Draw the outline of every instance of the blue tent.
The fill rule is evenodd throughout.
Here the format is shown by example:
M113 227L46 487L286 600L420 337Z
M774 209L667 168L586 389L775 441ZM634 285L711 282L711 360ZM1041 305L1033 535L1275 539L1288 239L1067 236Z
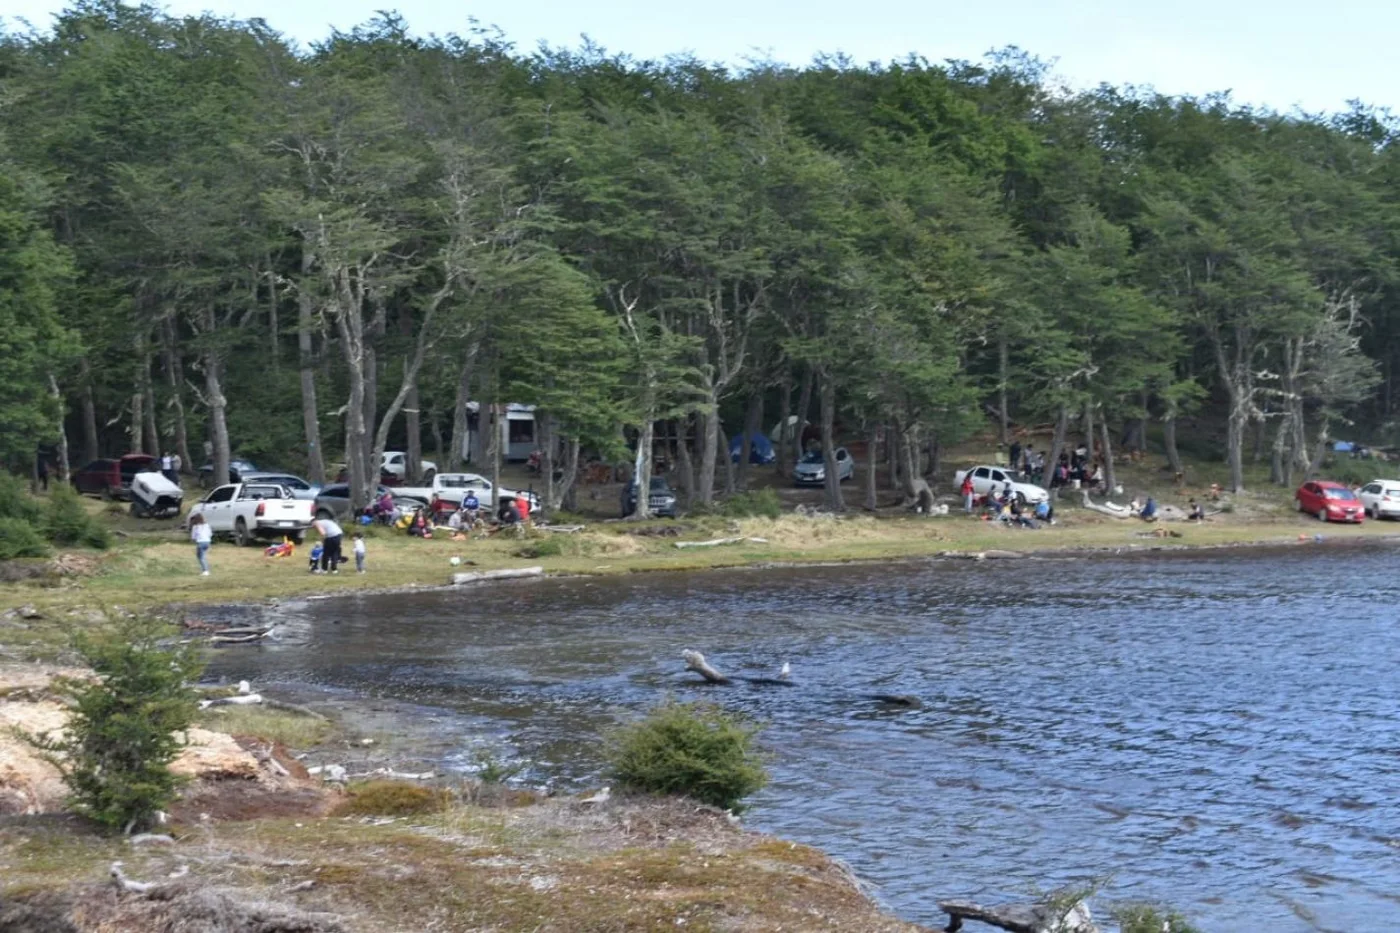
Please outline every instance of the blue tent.
M769 438L762 433L756 432L750 435L750 463L761 465L772 464L776 459L776 454ZM737 463L741 455L743 435L736 435L730 440L729 453L732 461Z
M1335 452L1353 452L1355 448L1351 442L1343 441L1335 441L1332 446Z

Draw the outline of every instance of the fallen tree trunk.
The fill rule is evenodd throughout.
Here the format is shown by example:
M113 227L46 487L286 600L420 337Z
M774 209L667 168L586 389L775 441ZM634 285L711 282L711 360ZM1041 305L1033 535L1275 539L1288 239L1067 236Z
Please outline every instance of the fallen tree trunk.
M542 566L521 568L512 568L456 573L452 575L452 585L462 585L492 580L522 578L542 576L544 571Z
M745 542L767 544L767 539L760 537L747 537L739 536L695 542L676 542L674 546L679 549L711 547Z
M684 650L681 657L686 661L686 668L699 674L709 683L726 685L731 683L730 679L711 666L700 652L692 650Z

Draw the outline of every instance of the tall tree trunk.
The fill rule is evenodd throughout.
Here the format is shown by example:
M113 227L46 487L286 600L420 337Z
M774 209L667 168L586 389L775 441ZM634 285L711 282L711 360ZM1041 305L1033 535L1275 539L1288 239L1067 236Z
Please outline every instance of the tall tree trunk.
M879 422L872 422L867 428L867 453L864 476L865 498L864 507L867 511L874 512L878 509L877 489L878 461L880 430Z
M904 496L907 503L914 504L918 495L920 474L918 467L918 456L914 428L909 428L900 432L898 440L900 456L902 462L901 469Z
M900 433L897 423L891 423L884 428L887 436L886 449L889 488L893 491L901 490L900 464L901 456L898 440Z
M761 432L764 412L764 398L761 390L755 390L749 397L740 448L738 464L736 466L736 486L739 491L748 491L749 462L752 454L753 437Z
M652 468L652 449L654 437L655 401L654 389L650 386L643 408L643 417L639 429L639 435L635 455L632 481L636 491L635 500L636 506L630 518L637 520L647 519L652 516L649 503L649 485Z
M269 325L269 346L273 371L280 374L280 337L278 276L269 253L264 253L264 264L269 280L269 301L268 305Z
M1275 485L1288 486L1291 472L1291 458L1286 458L1287 445L1291 430L1290 420L1291 414L1286 408L1279 418L1271 448L1270 473L1270 482ZM1285 463L1286 459L1290 460L1286 467Z
M1117 487L1116 476L1116 470L1113 457L1113 450L1108 422L1106 415L1100 419L1105 484L1107 492L1111 492Z
M933 432L926 444L926 452L928 459L928 464L925 474L926 480L932 484L937 482L941 467L941 455L942 451L940 438L937 432Z
M68 439L66 428L66 404L54 375L50 372L49 377L50 394L55 399L55 406L58 412L57 422L58 434L58 452L59 458L58 469L60 483L67 484L70 480L71 466Z
M834 421L836 404L835 397L835 379L830 373L824 373L821 377L820 404L821 420L821 439L825 464L825 486L827 507L834 512L845 512L845 506L839 481L835 451Z
M791 469L789 465L792 449L792 441L787 430L787 425L792 413L792 371L790 363L784 367L780 385L780 411L778 436L772 440L776 443L776 460L777 474L781 477L787 476Z
M446 455L438 410L435 407L429 410L429 430L434 442L435 460L440 464L448 462Z
M133 347L138 366L130 401L130 417L128 429L129 438L128 447L130 453L147 453L144 435L145 422L144 413L144 389L139 368L139 364L143 356L141 339L135 338Z
M212 446L213 485L218 486L229 482L230 445L226 419L226 401L222 389L222 362L216 349L211 347L204 351L203 365L205 377L205 396L208 409L210 438ZM215 316L212 308L205 308L205 334L213 334L215 330Z
M415 374L405 397L403 408L406 424L406 467L410 475L417 481L423 477L420 398L417 373Z
M799 389L798 407L796 413L796 422L793 429L794 449L795 453L794 464L806 453L803 441L805 429L809 422L812 398L814 392L816 376L815 370L810 366L806 366L804 372Z
M358 300L349 294L351 286L343 281L339 310L336 315L337 328L341 338L343 356L346 362L349 387L345 415L345 454L352 509L357 513L367 505L378 480L377 473L368 473L366 469L369 457L368 429L364 417L366 407L365 396L366 392L365 353L362 310ZM348 278L349 270L341 270L342 279Z
M554 476L557 450L555 419L551 414L535 409L536 443L541 454L540 463L540 475L542 486L542 493L540 500L547 511L555 511L559 506Z
M83 432L84 462L90 462L99 458L100 452L95 404L92 383L92 375L88 359L85 355L80 361L80 402Z
M698 481L698 500L703 505L709 505L713 500L714 485L716 473L718 452L722 431L719 410L719 400L714 388L710 386L707 405L701 413L702 434Z
M1006 336L1002 335L998 339L998 404L999 426L999 443L1004 448L1009 448L1010 441L1009 422L1008 395L1007 391L1009 379L1009 348Z
M377 429L379 364L375 347L372 343L373 336L372 331L365 335L363 342L363 386L362 415L366 442L361 449L364 460L363 470L371 486L377 486L380 478L380 462L376 445L369 443L368 438L376 437Z
M1058 468L1060 458L1065 448L1068 431L1069 415L1067 405L1061 404L1056 421L1050 449L1047 456L1045 481L1048 488L1053 485L1053 478ZM1055 489L1055 495L1058 496L1059 489Z
M1184 474L1176 438L1176 433L1178 418L1177 409L1175 403L1168 403L1168 407L1163 419L1163 443L1169 466L1174 475Z
M566 439L565 448L565 457L559 494L561 507L571 510L575 510L577 506L576 500L577 482L580 464L581 442L576 436Z
M501 488L502 452L502 415L505 405L494 400L498 393L499 381L492 379L492 401L489 407L490 417L490 434L487 447L488 453L489 472L493 490L493 507L499 509L501 503L495 492Z
M1255 416L1254 421L1255 428L1254 435L1254 439L1251 462L1257 464L1262 458L1266 442L1266 420L1261 416Z
M173 428L175 451L180 458L183 470L193 472L200 466L192 460L188 441L188 429L183 398L184 383L183 366L177 344L173 318L167 316L162 323L163 366L170 395L170 405L173 410Z
M677 431L676 446L679 473L678 480L688 508L693 506L696 500L695 472L690 440L692 433L691 416L687 415L673 422Z
M1330 439L1330 427L1331 417L1324 411L1321 416L1315 448L1304 477L1305 481L1313 479L1321 471Z
M1094 460L1094 451L1096 446L1095 429L1095 419L1094 412L1095 406L1093 402L1086 402L1083 411L1083 441L1088 457L1088 468L1092 468L1092 464Z
M1239 398L1240 390L1236 388L1230 392L1230 410L1227 422L1227 458L1230 474L1230 487L1232 492L1239 493L1244 491L1243 468L1243 452L1244 434L1247 428L1249 419L1248 412L1243 400Z
M459 471L464 462L469 429L468 407L475 364L480 347L479 341L472 341L467 347L464 360L460 372L454 401L451 446L448 461L448 471ZM478 438L480 438L480 428L485 413L478 409ZM475 450L473 455L480 455Z
M302 281L298 290L298 360L302 405L303 432L306 445L306 459L308 478L312 484L323 485L327 479L320 434L315 375L316 361L313 344L314 317L309 282L309 276L314 264L314 257L308 246L304 246L301 265Z

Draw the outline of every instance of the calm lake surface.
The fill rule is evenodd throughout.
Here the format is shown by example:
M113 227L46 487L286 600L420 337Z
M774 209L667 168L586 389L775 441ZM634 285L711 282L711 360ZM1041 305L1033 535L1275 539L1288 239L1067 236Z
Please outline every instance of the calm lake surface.
M1152 900L1176 905L1210 931L1400 930L1400 553L1388 548L1309 546L1283 550L1130 557L768 570L506 584L460 591L316 601L282 609L283 640L264 648L221 651L210 673L290 688L353 692L412 704L439 743L443 765L468 770L484 751L530 763L526 777L565 788L596 783L598 737L610 726L670 695L708 698L763 721L774 777L747 819L752 826L815 845L849 862L897 914L940 924L938 897L1016 900L1035 890L1110 876L1100 900ZM727 673L771 675L789 661L796 688L699 688L680 672L684 648L698 648ZM873 692L917 695L923 709L889 713L863 697Z

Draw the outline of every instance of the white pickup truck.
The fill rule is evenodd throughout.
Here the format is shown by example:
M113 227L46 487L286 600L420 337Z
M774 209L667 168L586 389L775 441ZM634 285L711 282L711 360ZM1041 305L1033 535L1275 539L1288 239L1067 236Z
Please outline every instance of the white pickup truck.
M422 487L393 487L392 491L395 496L417 499L427 504L435 500L459 505L469 490L474 491L483 509L488 511L494 509L496 500L492 483L487 478L475 473L437 473L429 485ZM502 496L513 497L528 497L532 509L538 508L538 497L534 494L529 494L501 487Z
M401 481L406 478L407 464L407 454L402 451L385 451L381 458L380 469L382 475L395 477ZM428 460L421 460L420 465L420 471L425 481L431 482L437 472L436 464Z
M1009 482L1013 492L1026 504L1034 505L1049 498L1049 493L1044 488L1029 482L1018 472L1004 467L983 465L971 469L974 494L985 497L989 492L1000 494ZM957 471L955 475L954 486L960 489L964 479L969 471Z
M293 498L289 490L277 484L250 483L219 486L191 508L190 517L202 515L215 535L231 535L238 544L245 546L253 543L255 539L285 536L300 544L306 529L312 524L314 501Z

